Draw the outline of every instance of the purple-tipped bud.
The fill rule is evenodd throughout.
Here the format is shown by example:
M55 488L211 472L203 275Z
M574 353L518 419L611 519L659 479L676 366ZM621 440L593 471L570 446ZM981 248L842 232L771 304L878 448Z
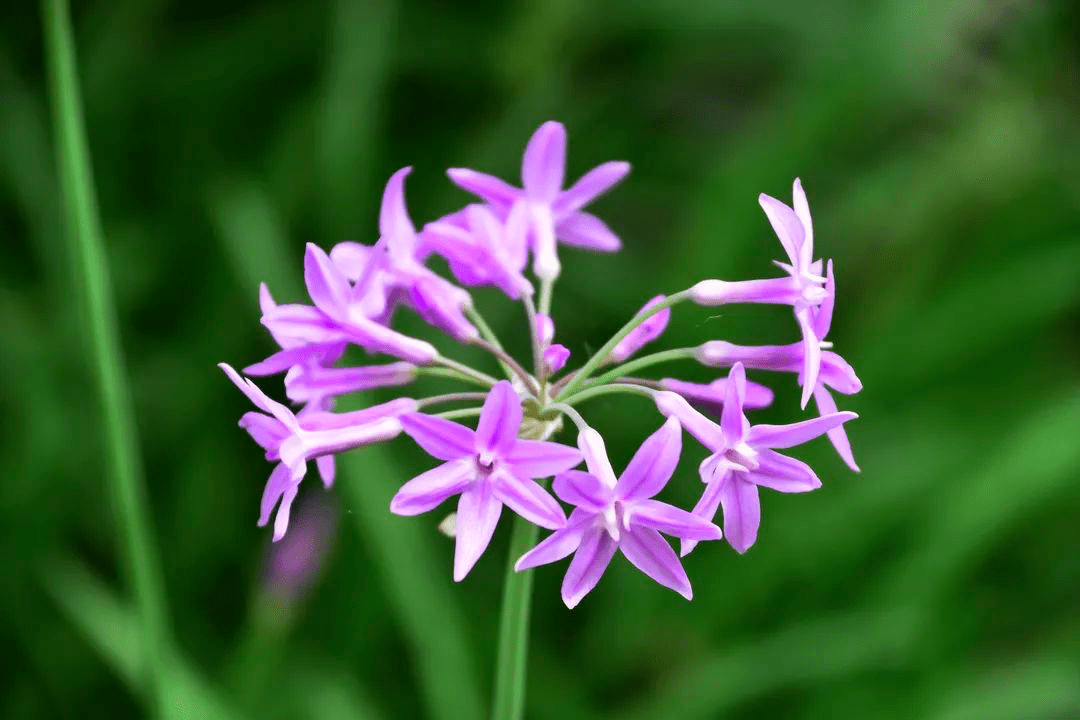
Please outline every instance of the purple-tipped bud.
M660 337L669 323L671 312L670 307L665 309L651 316L632 331L615 346L608 357L608 362L615 363L623 362L636 353L645 345ZM665 299L665 295L658 295L645 304L638 314L644 312L654 307Z
M692 383L670 378L665 378L660 381L663 388L681 395L692 403L701 406L709 412L717 415L721 412L727 390L728 378L721 378L707 384ZM744 407L748 409L758 409L766 407L772 403L774 396L772 390L766 386L748 381L746 382Z
M569 349L560 344L555 344L547 347L543 352L543 358L549 372L553 374L559 372L565 365L571 354Z

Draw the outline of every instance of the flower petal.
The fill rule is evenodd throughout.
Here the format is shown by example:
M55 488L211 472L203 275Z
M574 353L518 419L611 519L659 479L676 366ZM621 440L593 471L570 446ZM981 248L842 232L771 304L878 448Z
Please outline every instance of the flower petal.
M323 455L315 459L316 465L325 488L331 488L334 482L336 474L335 455Z
M555 227L555 231L559 241L567 245L603 252L616 252L622 247L621 241L615 233L599 218L589 213L582 211L577 211L558 221Z
M249 411L242 415L238 425L249 433L252 438L267 454L269 459L276 459L281 444L290 434L288 429L277 419L261 412Z
M771 450L761 450L757 458L759 465L754 474L753 483L781 492L804 492L815 489L821 486L821 481L810 466L801 461Z
M400 417L403 429L418 445L435 458L446 461L473 456L475 452L475 433L469 428L449 420L419 413L410 413Z
M574 522L572 514L570 523L550 535L522 556L515 564L515 571L520 571L561 560L577 550L581 542L585 527L583 522Z
M720 426L695 409L679 394L669 391L661 391L654 394L654 400L659 411L665 416L677 418L683 428L704 445L715 453L727 448Z
M827 434L831 443L845 463L855 472L861 472L855 460L843 424L828 431ZM834 413L838 410L834 400L829 392L823 385L819 385L814 392L815 402L819 411L822 415Z
M618 484L606 452L606 448L602 436L596 431L590 427L586 427L579 432L578 445L583 455L588 470L604 485L612 489Z
M405 483L392 498L390 508L392 513L404 516L413 516L430 511L450 497L464 491L476 477L475 465L469 459L461 459L445 463L421 474Z
M835 283L831 258L827 263L825 288L826 296L814 312L812 325L814 333L819 340L826 338L830 330L835 301Z
M740 553L744 553L755 543L760 523L760 504L757 485L741 477L739 473L730 473L721 484L719 490L720 503L723 509L723 532L730 546Z
M522 419L520 400L509 381L504 380L497 383L489 392L482 408L476 432L476 446L478 450L486 450L502 457L514 447Z
M463 189L483 199L494 206L505 211L522 195L521 191L495 176L464 168L453 168L446 171L450 180Z
M561 506L545 489L533 480L514 476L504 470L494 472L491 478L495 497L514 512L538 526L548 529L557 529L566 525L566 516Z
M819 387L822 383L838 392L849 395L857 393L862 390L863 385L851 365L839 355L831 351L823 351Z
M456 537L453 578L455 582L460 582L470 571L489 544L502 510L502 503L495 498L489 483L478 482L461 494L457 508Z
M726 395L721 416L721 427L726 441L731 445L738 444L744 437L749 426L743 411L746 383L744 366L738 362L733 365L728 377L726 385Z
M793 183L793 210L803 229L804 238L799 247L800 251L800 262L802 267L807 267L811 264L813 252L813 233L811 217L806 196L800 179L796 178Z
M791 424L779 425L757 425L752 427L747 436L747 442L753 446L769 448L789 448L802 444L823 434L830 430L858 417L856 413L846 411L834 413Z
M608 566L618 546L602 527L592 527L584 532L578 547L564 577L561 589L562 599L568 608L573 609L587 593L593 589Z
M380 211L379 224L380 234L392 246L397 245L411 256L415 243L415 229L408 215L405 202L404 189L405 178L411 173L412 167L404 167L393 174L388 181L384 192Z
M260 503L260 513L257 525L262 528L269 522L270 516L278 502L289 485L291 479L288 467L283 463L278 463L273 469L264 488Z
M271 399L256 386L251 380L241 377L229 364L219 362L218 367L224 371L229 379L241 390L255 406L272 415L289 429L294 430L298 429L298 423L293 413L283 405Z
M621 161L610 161L602 164L590 170L564 192L560 193L553 205L553 210L556 214L563 215L569 214L581 209L623 179L629 172L631 168L629 163Z
M660 337L669 323L671 312L671 308L666 308L652 315L634 329L614 347L608 357L608 361L612 362L621 363L636 353L647 344ZM638 315L652 308L665 299L665 295L658 295L648 301L638 313Z
M591 473L575 470L570 470L557 475L553 483L553 489L560 499L569 504L595 512L599 512L606 507L611 499L611 489L605 485Z
M529 140L524 153L522 167L522 179L525 190L530 198L548 202L553 201L562 189L566 151L566 129L560 122L548 121L541 125Z
M719 508L722 488L728 478L722 477L707 483L701 497L691 512L695 515L712 523ZM684 539L681 544L680 555L684 557L696 547L698 540L692 539Z
M800 251L805 235L803 226L796 213L793 209L777 199L762 193L759 197L759 203L766 214L771 225L782 245L790 261L795 267L799 266Z
M660 501L650 499L640 501L632 505L631 523L645 526L682 539L703 540L716 540L722 537L721 530L708 519Z
M677 555L668 543L655 529L633 525L629 531L622 534L619 545L620 550L629 561L648 576L660 584L673 590L688 600L692 599L692 587Z
M282 539L287 530L289 522L291 510L291 506L297 495L299 484L298 482L293 482L286 487L281 497L277 512L275 518L272 541L276 542Z
M635 454L619 479L615 489L616 496L623 500L634 500L650 498L660 492L670 479L678 463L682 447L682 429L676 417L669 417L662 426L645 440Z
M531 478L539 478L550 477L574 467L581 463L582 455L579 449L562 444L546 441L518 439L503 456L503 460L511 466L515 474Z
M305 283L309 294L316 307L332 318L342 318L346 315L350 289L348 282L324 251L313 243L307 243L306 248L304 266Z
M818 381L821 363L821 354L820 339L815 335L809 314L810 308L797 309L795 313L803 335L804 356L801 376L802 380L801 408L805 408Z

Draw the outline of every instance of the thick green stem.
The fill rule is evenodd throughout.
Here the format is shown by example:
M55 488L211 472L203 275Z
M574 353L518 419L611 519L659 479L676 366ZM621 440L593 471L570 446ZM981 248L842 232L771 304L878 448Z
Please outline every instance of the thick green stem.
M537 526L521 517L515 517L504 585L498 640L494 698L492 716L493 720L520 720L524 715L526 692L526 677L529 624L533 578L533 571L515 572L514 565L521 556L535 545L538 533Z
M631 332L649 318L665 309L684 301L689 298L689 291L682 291L671 295L655 305L641 310L625 325L608 340L580 369L558 395L557 400L565 399L579 390L590 376L604 361L617 344Z
M678 348L654 353L637 358L617 366L597 378L589 384L601 385L608 384L614 380L633 373L638 370L665 362L694 358L696 348Z
M168 648L167 612L160 565L155 551L137 441L118 332L82 114L73 35L67 0L42 0L44 32L60 183L66 206L66 223L79 297L85 311L90 350L103 421L108 454L107 474L122 536L121 545L138 610L143 662L154 717L165 717L168 709L162 663Z

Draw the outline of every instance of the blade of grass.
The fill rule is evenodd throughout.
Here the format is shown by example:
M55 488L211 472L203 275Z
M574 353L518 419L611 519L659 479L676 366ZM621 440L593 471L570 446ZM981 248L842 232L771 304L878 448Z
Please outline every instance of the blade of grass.
M139 455L139 451L109 281L109 273L97 206L80 100L73 35L67 0L43 0L43 20L60 182L67 212L67 229L81 303L88 322L90 347L96 384L102 408L108 453L108 477L122 533L122 550L136 600L145 670L148 674L154 715L162 718L167 711L160 663L168 635L166 610L161 571L155 550Z

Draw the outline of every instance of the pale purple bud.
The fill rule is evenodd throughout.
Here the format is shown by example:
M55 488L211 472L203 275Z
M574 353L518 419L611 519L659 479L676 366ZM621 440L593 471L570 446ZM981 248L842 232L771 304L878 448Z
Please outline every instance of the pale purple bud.
M609 355L607 361L613 363L621 363L639 351L643 346L656 339L665 331L670 319L671 309L666 307L665 309L651 316L633 330L615 346ZM654 307L665 299L665 295L657 295L644 305L638 315Z
M548 369L549 373L557 373L564 367L571 354L569 349L560 344L555 344L547 347L543 352L543 356L544 362Z

